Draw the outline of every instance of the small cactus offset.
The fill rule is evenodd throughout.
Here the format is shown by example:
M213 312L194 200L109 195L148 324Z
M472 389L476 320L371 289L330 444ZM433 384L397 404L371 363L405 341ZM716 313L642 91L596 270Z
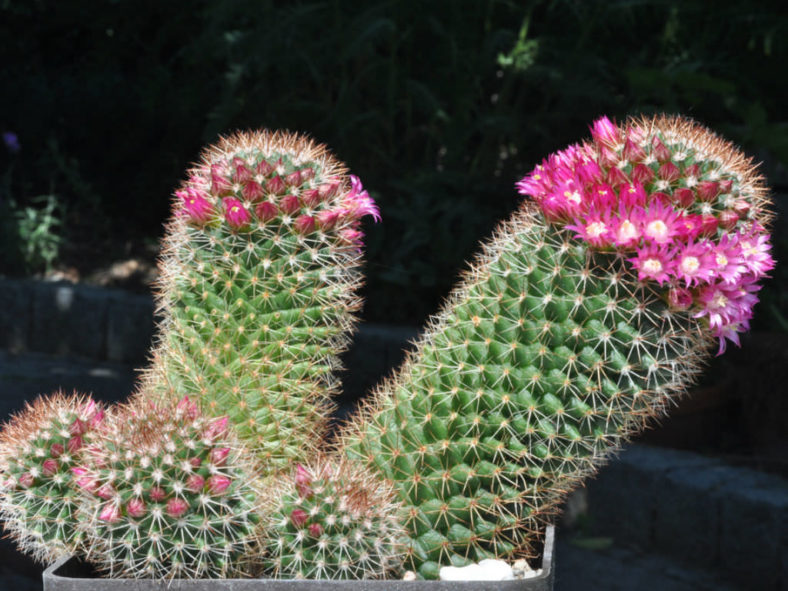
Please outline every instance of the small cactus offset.
M356 290L360 284L361 244L360 218L368 214L379 220L377 207L362 186L323 146L291 133L238 133L207 149L176 196L175 215L167 230L160 267L159 304L164 316L159 343L142 392L149 396L166 394L191 396L207 414L228 415L243 442L264 461L264 469L272 473L287 468L291 461L304 460L314 445L331 407L331 396L338 385L332 372L339 367L338 354L344 349L360 303Z
M73 470L79 477L78 483L83 493L82 514L87 558L111 577L150 578L219 578L253 575L254 564L251 558L255 545L258 514L257 468L229 431L227 417L211 418L202 415L196 404L183 397L176 405L164 406L138 400L118 412L102 431L102 438L87 450L87 462Z
M401 538L404 533L398 513L400 508L392 488L374 475L346 460L334 464L325 459L305 467L299 464L291 477L276 483L276 490L270 493L264 516L264 573L277 578L337 579L363 579L384 578L387 574L396 573L401 566L404 554Z
M500 227L396 376L383 385L343 435L345 455L361 460L397 484L399 496L407 508L408 567L427 579L437 577L439 565L461 565L490 557L528 555L538 533L568 492L590 474L632 434L639 431L691 385L708 357L713 339L718 337L721 351L747 329L760 281L773 265L766 229L770 216L764 183L749 159L707 129L680 117L629 120L620 127L603 118L592 126L592 140L550 156L517 186L533 198Z
M0 436L0 514L6 529L22 550L38 561L46 563L76 551L81 547L82 535L77 526L80 518L78 514L79 496L71 469L79 464L85 447L95 440L96 432L105 415L100 405L85 396L56 394L49 397L38 398L6 424Z

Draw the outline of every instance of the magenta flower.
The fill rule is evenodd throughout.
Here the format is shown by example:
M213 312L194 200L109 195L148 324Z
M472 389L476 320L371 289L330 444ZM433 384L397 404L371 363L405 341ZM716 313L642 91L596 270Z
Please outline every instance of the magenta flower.
M603 219L601 214L591 211L584 221L576 220L574 224L568 224L566 228L575 231L577 237L582 239L591 245L597 247L602 247L609 246L613 238L612 225L609 220Z
M618 202L626 208L641 207L645 206L648 199L648 196L643 185L638 182L633 182L622 186L619 190L619 197Z
M594 122L590 129L592 137L597 144L601 147L616 147L620 142L620 136L618 128L607 116L603 116Z
M371 215L376 223L382 219L379 210L373 199L369 195L367 191L363 189L360 179L354 175L350 175L351 185L351 190L345 197L343 201L346 216L352 219L359 219L366 215Z
M710 246L708 242L704 241L697 243L690 243L686 245L679 246L678 252L674 259L675 263L675 272L676 276L683 280L687 286L696 285L708 282L715 274L716 263L713 258L710 252Z
M739 242L741 249L741 253L744 263L749 270L757 276L762 276L768 271L774 268L775 263L769 252L771 248L768 235L763 233L745 236L741 236Z
M636 246L640 241L642 234L640 227L639 221L630 214L626 212L622 212L619 217L612 221L612 232L614 245L621 248L630 248Z
M675 210L658 202L651 204L647 212L642 219L642 230L644 238L648 239L657 244L664 245L671 243L673 238L677 233L677 222L680 215Z
M638 280L641 281L649 279L657 281L660 285L669 280L673 271L673 264L669 254L665 248L655 244L637 249L637 256L628 260L638 272Z
M251 220L251 215L241 202L237 199L228 197L224 199L225 213L225 218L229 226L234 230L241 230L247 228Z
M206 200L201 191L192 187L187 188L176 192L176 196L182 200L182 214L186 215L191 222L197 225L202 225L210 221L213 216L214 208L210 201Z
M715 276L721 279L724 283L731 284L738 282L747 269L742 257L742 250L737 235L723 235L717 244L712 245L711 253L714 259L715 265Z

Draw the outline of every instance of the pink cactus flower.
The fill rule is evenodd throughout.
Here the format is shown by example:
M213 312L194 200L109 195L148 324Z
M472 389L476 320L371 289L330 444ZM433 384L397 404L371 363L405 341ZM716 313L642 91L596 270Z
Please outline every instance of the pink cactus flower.
M628 260L638 272L638 280L643 281L649 279L657 281L660 285L669 280L673 272L673 265L670 256L665 247L655 244L637 249L637 256Z
M741 236L739 242L743 261L749 270L757 276L761 276L770 270L774 268L775 263L769 252L771 248L768 235L755 233Z
M135 498L128 501L126 505L126 513L130 516L134 518L139 518L143 517L146 513L146 506L144 500L137 498Z
M294 509L290 515L290 519L293 525L297 527L302 527L307 521L309 516L307 512L301 509Z
M619 217L613 220L612 225L612 232L614 245L621 248L630 248L636 246L639 242L642 235L639 222L636 218L634 220L631 215L624 211Z
M676 276L684 280L686 286L697 285L708 282L714 276L716 264L710 252L710 246L708 242L704 241L697 243L690 243L684 246L680 246L677 254L675 257L675 272Z
M371 215L374 221L378 222L382 219L378 208L374 201L363 187L359 178L350 174L351 186L351 190L345 197L343 201L343 206L345 210L345 214L352 219L359 219L364 216Z
M576 220L575 224L569 224L565 228L575 231L577 237L587 242L594 247L602 247L609 246L613 238L612 225L609 220L603 219L602 215L591 211L584 221Z
M364 234L359 230L352 228L347 228L339 231L339 238L345 242L352 245L361 246Z
M165 510L167 514L174 518L179 518L186 514L190 507L189 503L184 499L175 497L169 500L166 505Z
M748 269L744 262L742 257L741 246L738 241L738 235L724 235L717 244L712 245L711 251L715 264L715 276L727 284L737 283Z
M618 128L607 116L603 116L594 122L590 129L592 137L597 145L602 147L615 148L620 142L620 136Z
M239 199L228 197L224 199L225 213L225 218L229 226L234 230L241 230L247 228L251 220L251 216Z
M674 237L678 232L677 227L677 223L679 216L678 212L667 206L658 203L654 203L650 205L648 212L642 217L642 230L644 238L649 240L656 244L663 245L671 243Z
M115 503L107 503L99 513L99 519L108 523L114 523L118 522L121 518L121 514L120 509Z
M619 188L619 192L618 203L611 203L610 208L618 204L626 208L640 208L644 207L648 199L648 195L643 185L637 182L632 183L627 183Z
M224 475L214 474L207 479L207 487L209 492L214 495L221 495L229 488L232 482L230 478Z

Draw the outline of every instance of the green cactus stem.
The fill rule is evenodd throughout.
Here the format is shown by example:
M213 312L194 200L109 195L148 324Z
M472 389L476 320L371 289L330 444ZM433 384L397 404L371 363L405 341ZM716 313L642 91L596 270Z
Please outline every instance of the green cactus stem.
M381 386L343 435L344 454L362 461L395 483L407 511L408 567L426 578L435 578L441 565L461 565L490 557L514 557L531 553L539 532L558 509L567 492L576 487L631 436L659 416L692 384L708 357L712 337L735 340L751 316L753 285L772 264L763 232L769 216L763 181L739 152L700 126L679 118L632 120L619 128L605 119L593 127L594 142L575 146L546 160L521 185L539 204L526 203L495 233L397 374Z
M207 414L228 415L243 442L264 462L264 469L271 473L287 467L291 461L304 460L314 447L331 408L331 397L339 385L333 372L340 367L337 355L345 348L361 303L356 291L361 282L359 268L362 262L360 220L365 214L379 218L377 207L356 178L321 145L292 133L238 133L207 149L176 196L174 217L168 226L160 265L159 308L164 317L152 367L147 372L143 391L147 397L190 395Z

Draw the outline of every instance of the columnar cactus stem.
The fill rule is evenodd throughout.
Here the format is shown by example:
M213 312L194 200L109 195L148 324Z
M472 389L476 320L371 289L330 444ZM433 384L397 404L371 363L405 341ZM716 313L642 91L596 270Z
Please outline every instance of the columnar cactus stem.
M770 216L763 180L740 152L704 128L681 118L629 120L623 127L601 119L592 129L593 140L551 156L518 185L539 204L527 203L498 229L399 372L381 387L344 434L344 454L359 459L396 483L401 501L408 507L409 565L426 578L436 578L439 566L528 553L531 542L564 497L630 436L660 414L692 383L708 356L712 337L735 340L747 328L760 278L772 265L765 226Z
M152 368L148 370L143 391L147 397L189 395L208 413L228 416L242 439L264 462L265 469L271 472L286 468L291 461L305 459L316 443L331 406L330 399L338 385L333 373L339 366L337 356L345 347L361 302L355 292L361 281L358 269L361 263L359 220L365 215L379 216L377 208L357 178L353 176L319 144L293 134L260 132L236 134L207 149L181 189L176 192L176 215L168 226L160 265L159 308L164 317Z

